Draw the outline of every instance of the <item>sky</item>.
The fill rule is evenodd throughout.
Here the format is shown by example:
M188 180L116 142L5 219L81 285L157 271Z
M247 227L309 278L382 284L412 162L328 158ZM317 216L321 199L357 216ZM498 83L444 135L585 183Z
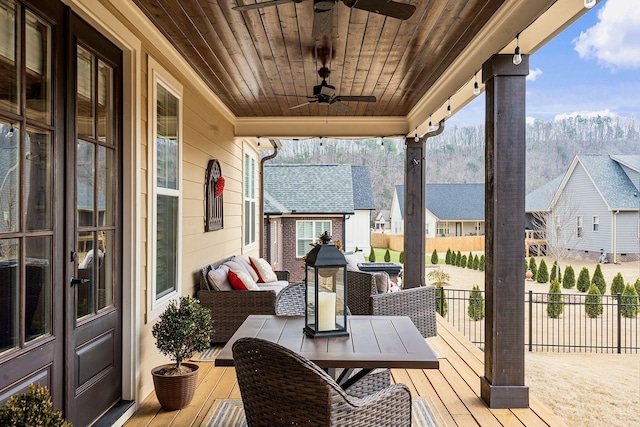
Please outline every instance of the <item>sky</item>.
M603 0L529 58L530 72L527 78L527 121L538 119L550 121L580 114L584 116L606 115L627 117L633 115L640 119L640 0ZM449 119L449 124L461 126L482 124L484 120L485 99L483 93Z

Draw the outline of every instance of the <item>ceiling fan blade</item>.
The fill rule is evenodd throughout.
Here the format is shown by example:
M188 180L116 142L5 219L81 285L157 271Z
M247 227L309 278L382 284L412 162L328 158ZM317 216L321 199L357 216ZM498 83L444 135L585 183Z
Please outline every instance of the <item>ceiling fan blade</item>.
M346 6L363 10L403 20L410 18L417 8L413 5L386 0L343 0L343 2Z
M330 102L329 106L339 111L340 112L346 112L350 110L351 108L345 104L340 103L342 102L336 101L331 103Z
M375 96L337 96L338 101L344 101L349 102L347 101L362 102L375 102L377 101Z
M313 101L308 101L291 107L289 107L289 110L296 109L310 104Z
M313 24L312 35L314 39L318 39L324 36L330 36L332 29L333 13L333 9L329 9L327 10L314 10L314 17Z
M256 9L264 7L273 6L286 3L295 2L295 0L271 0L271 1L242 5L236 6L231 9L241 11Z

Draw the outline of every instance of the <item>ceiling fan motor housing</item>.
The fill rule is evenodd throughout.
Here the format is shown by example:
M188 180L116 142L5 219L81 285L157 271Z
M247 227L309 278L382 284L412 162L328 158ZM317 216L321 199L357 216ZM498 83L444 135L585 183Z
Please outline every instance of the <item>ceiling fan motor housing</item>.
M314 9L317 11L327 11L332 9L335 3L335 0L314 0Z

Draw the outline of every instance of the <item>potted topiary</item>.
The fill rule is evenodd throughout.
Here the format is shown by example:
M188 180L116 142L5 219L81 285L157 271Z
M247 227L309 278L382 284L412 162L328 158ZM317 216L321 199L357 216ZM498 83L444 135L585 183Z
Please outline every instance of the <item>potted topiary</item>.
M152 328L152 333L156 341L156 347L176 363L158 366L152 370L155 391L159 402L164 410L177 410L188 406L194 394L197 383L198 365L183 362L193 356L194 352L202 351L208 348L210 344L210 334L213 329L209 310L201 306L198 300L189 296L182 297L177 301L171 301L165 311L160 315L159 320Z

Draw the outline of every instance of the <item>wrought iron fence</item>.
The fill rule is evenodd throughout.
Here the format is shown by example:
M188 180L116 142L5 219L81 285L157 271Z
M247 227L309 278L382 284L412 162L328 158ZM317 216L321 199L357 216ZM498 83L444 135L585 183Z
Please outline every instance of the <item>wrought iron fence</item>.
M540 293L529 291L525 296L525 345L528 351L587 352L618 353L640 353L640 307L637 297L632 304L627 297L620 295L600 295L600 300L591 301L588 294L561 294L559 299L549 298L558 294ZM473 300L470 290L442 289L437 291L436 308L439 313L477 346L484 350L484 319L475 320L471 317L478 317L478 309L468 309ZM484 304L484 290L480 292Z

